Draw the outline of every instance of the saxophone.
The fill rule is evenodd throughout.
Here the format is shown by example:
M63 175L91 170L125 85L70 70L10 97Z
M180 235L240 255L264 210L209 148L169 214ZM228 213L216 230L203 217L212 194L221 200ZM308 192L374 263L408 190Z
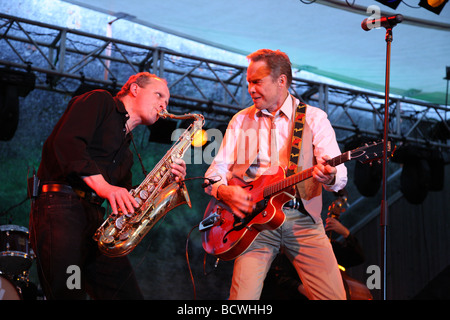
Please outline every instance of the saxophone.
M182 158L192 141L195 134L201 130L204 123L204 116L197 114L173 115L164 110L158 114L163 118L182 119L195 119L194 123L189 126L183 133L175 144L169 149L165 155L137 188L130 190L130 194L135 198L139 205L133 214L116 214L111 213L101 226L97 230L93 238L98 242L98 246L101 252L110 257L118 257L126 255L134 249L155 224L171 210L179 205L187 203L190 208L192 208L188 192L184 182L176 182L170 167L175 158Z

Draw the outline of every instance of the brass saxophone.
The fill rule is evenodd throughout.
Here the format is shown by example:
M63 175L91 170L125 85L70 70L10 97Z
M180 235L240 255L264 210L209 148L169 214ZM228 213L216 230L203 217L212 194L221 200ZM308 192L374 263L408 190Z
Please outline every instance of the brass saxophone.
M101 252L110 257L117 257L127 255L135 248L154 225L172 209L182 204L187 204L191 208L191 204L188 192L184 182L176 182L170 167L175 158L182 158L186 151L190 146L195 134L201 130L204 123L204 116L197 114L173 115L164 110L159 114L162 118L183 119L196 119L183 133L175 144L169 149L165 155L137 188L130 190L130 194L135 198L139 205L133 214L111 214L97 230L93 238L98 242L98 246Z

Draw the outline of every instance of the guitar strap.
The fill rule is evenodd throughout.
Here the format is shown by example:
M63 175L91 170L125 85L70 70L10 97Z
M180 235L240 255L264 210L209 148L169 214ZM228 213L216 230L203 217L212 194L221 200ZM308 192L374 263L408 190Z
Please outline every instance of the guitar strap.
M287 169L286 176L290 176L296 173L298 167L300 156L299 158L302 142L302 138L304 123L305 123L306 103L300 102L297 106L295 114L292 136L290 152L290 156ZM293 97L293 101L295 101Z

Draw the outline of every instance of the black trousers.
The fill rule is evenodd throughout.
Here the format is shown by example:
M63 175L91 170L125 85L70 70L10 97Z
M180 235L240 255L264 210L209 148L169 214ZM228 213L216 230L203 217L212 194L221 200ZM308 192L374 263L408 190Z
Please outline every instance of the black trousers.
M101 253L92 237L99 226L103 223L105 210L101 207L86 201L73 194L57 192L47 192L40 195L36 200L30 216L30 241L36 256L39 279L45 295L47 299L86 299L87 294L93 299L109 300L114 299L143 299L142 294L136 280L134 272L127 257L110 258Z

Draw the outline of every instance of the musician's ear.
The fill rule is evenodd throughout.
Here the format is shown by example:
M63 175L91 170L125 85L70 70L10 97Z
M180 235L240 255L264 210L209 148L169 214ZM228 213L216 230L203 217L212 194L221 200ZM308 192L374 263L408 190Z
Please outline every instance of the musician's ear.
M130 93L134 96L138 95L137 94L138 88L139 90L139 85L136 83L131 83L129 90Z
M283 74L281 74L278 79L278 83L279 87L287 87L287 76Z

